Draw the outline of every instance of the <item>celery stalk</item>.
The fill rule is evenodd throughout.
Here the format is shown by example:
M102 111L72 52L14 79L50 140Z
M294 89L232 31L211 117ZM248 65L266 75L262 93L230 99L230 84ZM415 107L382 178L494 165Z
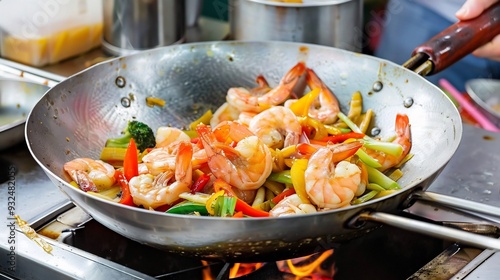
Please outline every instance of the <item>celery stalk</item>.
M368 166L366 166L366 168L368 172L368 178L369 182L374 183L379 185L386 190L396 189L400 189L401 188L398 183L394 181L384 174L378 170L372 167Z
M344 114L341 112L340 111L337 115L341 121L342 120L353 132L359 133L363 133L359 127L351 120Z
M290 170L284 170L286 171L277 172L273 172L267 179L269 180L287 184L293 184L291 178Z
M366 189L370 190L379 191L379 192L382 191L386 190L379 185L374 183L369 183L368 185L367 183Z
M353 204L354 205L363 203L375 197L379 192L380 191L377 191L373 190L369 192L360 197L357 198L353 200L351 204Z
M363 140L364 138L363 146L370 149L383 152L387 154L395 156L399 156L401 155L403 151L403 147L399 144L390 142L378 141L372 139L368 137L364 137Z
M364 150L360 149L358 149L356 153L356 154L363 163L374 168L378 168L382 166L377 160L367 154Z

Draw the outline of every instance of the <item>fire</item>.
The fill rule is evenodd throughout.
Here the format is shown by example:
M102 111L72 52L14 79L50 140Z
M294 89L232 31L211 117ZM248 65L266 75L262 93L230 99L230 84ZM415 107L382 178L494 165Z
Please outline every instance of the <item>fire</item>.
M322 252L303 257L280 261L276 261L276 265L281 272L290 274L295 276L295 279L331 280L335 272L333 263L323 266L321 265L333 255L333 249ZM262 267L266 263L236 263L230 268L229 275L229 279L234 279L252 273ZM203 279L208 280L214 279L207 262L202 261L205 267L203 274Z
M316 279L333 279L334 269L333 264L327 269L322 268L321 264L330 257L333 253L333 249L322 252L321 254L315 254L304 257L282 261L277 261L278 268L283 272L288 272L296 276L297 279L303 279L307 278Z

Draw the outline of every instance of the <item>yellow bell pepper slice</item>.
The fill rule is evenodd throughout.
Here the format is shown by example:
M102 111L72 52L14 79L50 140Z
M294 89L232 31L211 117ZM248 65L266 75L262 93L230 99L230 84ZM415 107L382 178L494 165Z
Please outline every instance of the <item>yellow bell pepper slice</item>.
M206 208L208 212L211 216L215 216L215 212L214 208L215 202L219 196L223 196L225 193L224 189L219 191L211 195L211 197L207 200L206 204Z
M303 96L295 102L290 105L290 109L298 116L307 116L308 114L309 109L313 101L316 99L320 92L320 88L316 88Z
M308 160L306 159L297 159L292 166L290 171L292 183L296 193L299 197L303 203L311 204L311 202L309 201L307 193L305 187L305 172L308 164Z
M209 125L213 115L212 111L209 109L199 118L191 123L190 122L189 128L190 130L195 131L197 126L202 123L208 125Z

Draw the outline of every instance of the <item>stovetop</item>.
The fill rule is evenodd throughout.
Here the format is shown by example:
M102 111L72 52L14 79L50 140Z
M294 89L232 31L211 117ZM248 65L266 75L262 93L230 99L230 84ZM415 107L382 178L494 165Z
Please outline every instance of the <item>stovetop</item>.
M222 279L228 274L223 269L227 264L213 262L203 263L199 260L170 255L127 239L102 226L76 208L48 178L32 158L25 144L21 143L14 147L0 152L0 198L3 217L0 227L0 272L3 276L24 279L110 278L131 279ZM336 246L333 254L327 263L335 268L335 279L366 279L368 274L373 279L441 279L449 279L494 279L500 272L496 265L500 260L500 254L487 250L481 250L389 227L382 226L371 234ZM459 148L452 159L429 189L430 191L500 207L500 155L499 151L500 135L464 124L464 135ZM399 214L437 221L455 221L488 223L500 226L500 218L483 215L473 215L417 201L412 207ZM78 71L88 63L103 58L102 51L96 50L85 55L64 63L63 67L49 66L42 69L31 69L38 75L43 74L56 82L68 75L68 71L74 73ZM53 238L43 238L54 248L50 254L46 252L18 230L13 230L11 209L40 233ZM274 263L264 265L262 269L241 279L295 279L288 274L283 274ZM211 30L222 30L222 32L209 34L208 38L223 39L227 25L207 20L205 25L219 25ZM0 59L0 63L13 64ZM436 270L443 272L438 276Z

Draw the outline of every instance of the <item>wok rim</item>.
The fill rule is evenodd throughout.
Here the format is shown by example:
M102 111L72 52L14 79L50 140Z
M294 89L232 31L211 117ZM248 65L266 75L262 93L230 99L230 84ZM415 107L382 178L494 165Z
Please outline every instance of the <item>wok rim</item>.
M299 48L311 46L315 48L332 49L338 51L365 58L376 60L381 64L385 64L405 71L433 88L434 94L441 94L447 99L450 104L453 104L450 98L436 85L430 82L420 75L398 64L391 61L366 54L350 51L333 47L309 43L277 41L241 40L230 40L226 41L213 41L197 42L166 46L117 57L98 63L74 74L68 77L53 87L48 89L40 99L36 103L27 116L25 126L25 140L28 148L33 158L37 163L49 177L54 178L66 188L77 191L83 194L86 198L90 198L101 203L105 203L113 207L122 207L127 210L138 211L144 214L149 214L163 217L189 219L194 221L199 220L226 221L232 220L232 223L237 223L257 221L263 221L289 219L296 219L302 217L307 217L329 215L358 209L362 210L370 209L371 205L399 196L408 191L411 192L418 188L420 184L428 180L445 167L460 145L463 134L463 124L461 116L456 106L452 106L453 112L449 112L448 116L455 114L458 122L453 126L454 135L457 139L453 147L447 145L446 150L452 149L450 157L441 165L437 167L425 177L420 176L399 190L391 194L356 205L350 205L346 207L306 214L301 214L279 217L247 217L243 219L235 219L219 217L173 214L136 207L131 207L93 195L84 192L72 186L64 179L55 174L42 163L33 151L29 136L28 121L31 117L35 109L43 100L46 95L62 86L70 80L105 64L137 56L146 56L157 52L160 53L166 50L172 50L177 48L184 49L188 49L194 47L204 47L220 45L231 45L235 47L251 44L257 44L291 46ZM61 189L75 205L74 199ZM81 208L85 211L85 206Z

